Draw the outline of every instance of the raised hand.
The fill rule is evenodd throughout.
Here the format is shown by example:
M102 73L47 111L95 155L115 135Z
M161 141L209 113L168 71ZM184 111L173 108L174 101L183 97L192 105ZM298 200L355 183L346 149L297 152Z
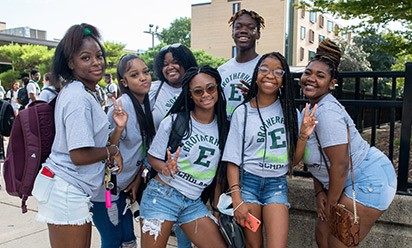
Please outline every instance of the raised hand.
M311 135L317 123L318 123L315 116L315 113L317 109L317 105L316 103L309 115L309 107L308 103L306 103L304 115L303 119L301 124L299 137L306 139Z
M170 150L167 150L167 156L166 167L162 168L162 174L167 176L171 176L173 178L174 178L173 175L177 173L178 172L177 163L178 158L180 153L180 147L178 147L175 154L173 158L172 157Z
M123 129L126 125L128 118L128 114L122 108L122 103L121 99L117 100L113 97L112 98L114 107L113 116L112 116L114 121L119 128Z
M236 83L235 88L240 89L243 96L245 98L248 93L250 89L250 85L245 81L241 79L240 78L240 83L241 81L242 85L237 85Z

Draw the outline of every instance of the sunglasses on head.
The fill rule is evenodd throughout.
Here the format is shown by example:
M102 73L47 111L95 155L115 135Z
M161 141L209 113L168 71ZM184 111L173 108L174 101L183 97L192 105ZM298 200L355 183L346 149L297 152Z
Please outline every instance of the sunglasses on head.
M177 48L181 46L181 43L176 43L171 45L167 45L163 47L162 47L160 51L162 52L168 50L170 48Z
M211 94L215 93L217 89L217 85L214 83L207 85L205 89L200 87L197 87L191 90L190 90L192 94L193 95L198 97L203 96L205 91L209 94Z

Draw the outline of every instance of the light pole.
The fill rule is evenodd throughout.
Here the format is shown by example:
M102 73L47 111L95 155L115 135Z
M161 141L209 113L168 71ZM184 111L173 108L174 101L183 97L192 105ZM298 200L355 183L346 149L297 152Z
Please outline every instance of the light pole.
M155 35L159 35L157 31L159 27L158 28L157 24L154 30L151 29L155 26L153 24L149 24L149 29L148 31L144 31L144 33L151 34L152 36L152 49L154 49L154 39Z

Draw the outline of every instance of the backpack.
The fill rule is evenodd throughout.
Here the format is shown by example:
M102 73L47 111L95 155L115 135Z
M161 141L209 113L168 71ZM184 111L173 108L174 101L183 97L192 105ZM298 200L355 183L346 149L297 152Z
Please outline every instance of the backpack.
M17 98L20 105L25 106L28 104L29 100L29 99L26 86L23 87L18 90Z
M14 112L13 108L9 102L5 100L1 99L0 100L0 135L3 136L10 136L10 134L15 116L14 117Z
M54 115L54 110L56 97L49 103L42 101L35 101L30 104L27 109L22 110L15 119L12 128L7 151L7 155L3 167L3 172L7 194L14 196L19 196L22 200L21 206L23 214L27 212L27 208L26 201L31 194L35 179L42 165L50 154L55 134Z

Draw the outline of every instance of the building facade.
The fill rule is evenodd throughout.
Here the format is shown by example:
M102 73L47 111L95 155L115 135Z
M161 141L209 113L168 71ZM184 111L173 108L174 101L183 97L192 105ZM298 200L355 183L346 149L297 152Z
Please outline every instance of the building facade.
M230 58L235 55L235 45L231 36L231 28L228 23L230 17L240 9L244 9L253 10L260 14L265 20L265 28L261 30L261 37L257 43L257 52L261 54L272 51L278 51L284 54L291 66L305 66L313 55L319 43L322 39L327 38L336 39L337 31L339 27L337 23L331 16L319 13L311 12L299 9L294 5L294 0L211 0L210 2L192 5L191 28L191 47L196 50L202 50L217 57Z

